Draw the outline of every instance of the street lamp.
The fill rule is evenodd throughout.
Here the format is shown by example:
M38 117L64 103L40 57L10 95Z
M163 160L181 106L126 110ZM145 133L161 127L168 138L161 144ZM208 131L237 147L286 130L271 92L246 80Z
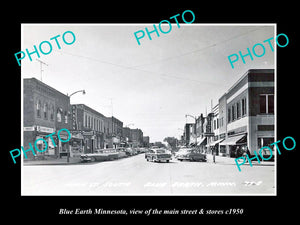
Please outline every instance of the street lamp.
M79 90L77 91L76 91L69 95L67 94L69 98L73 95L77 93L82 92L83 95L86 94L85 90ZM70 148L68 148L67 159L68 164L69 162L70 152Z
M75 94L81 92L84 94L82 95L86 94L85 90L79 90L77 91L76 91L69 95L69 97L70 97Z
M186 114L185 117L189 117L188 116L195 119L195 147L197 144L197 133L196 126L197 122L196 119L197 121L196 117L192 116L193 115Z

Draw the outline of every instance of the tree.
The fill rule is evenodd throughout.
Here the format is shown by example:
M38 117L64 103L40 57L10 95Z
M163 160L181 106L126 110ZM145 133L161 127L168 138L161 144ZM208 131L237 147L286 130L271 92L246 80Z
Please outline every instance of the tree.
M175 149L177 145L177 141L179 141L174 137L165 137L163 141L168 143L169 146L173 149Z

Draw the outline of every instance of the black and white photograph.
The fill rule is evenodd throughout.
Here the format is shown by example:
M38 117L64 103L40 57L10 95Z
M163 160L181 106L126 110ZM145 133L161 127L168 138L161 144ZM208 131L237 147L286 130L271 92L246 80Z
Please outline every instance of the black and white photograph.
M276 38L276 24L189 24L182 21L178 24L167 22L156 24L22 24L22 47L24 54L20 53L19 60L22 65L22 141L25 152L22 156L22 195L118 195L247 195L276 195L276 146L271 144L276 141L275 131L276 127L276 42L284 45L288 40ZM259 152L264 145L268 147Z
M298 152L297 147L298 126L297 113L298 82L297 69L299 44L296 5L290 2L198 2L192 4L141 2L104 2L40 2L30 1L22 5L15 2L7 3L2 14L3 32L2 52L4 69L2 83L2 149L4 154L2 186L5 194L3 220L15 222L21 217L23 223L96 223L137 221L162 224L164 219L169 223L217 223L263 223L296 218L298 207L291 204L297 197Z

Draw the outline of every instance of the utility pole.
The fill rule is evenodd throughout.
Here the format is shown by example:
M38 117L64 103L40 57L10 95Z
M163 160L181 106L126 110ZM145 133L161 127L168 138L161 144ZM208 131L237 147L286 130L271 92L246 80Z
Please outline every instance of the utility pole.
M42 64L46 65L47 66L49 65L44 62L38 59L36 59L40 64L40 73L41 79L40 79L42 82L42 72L43 72L42 68Z

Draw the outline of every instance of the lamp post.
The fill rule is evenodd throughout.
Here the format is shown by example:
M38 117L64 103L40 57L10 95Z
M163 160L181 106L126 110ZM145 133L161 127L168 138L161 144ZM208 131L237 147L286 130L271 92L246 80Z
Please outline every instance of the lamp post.
M73 94L67 95L70 97L75 94L81 92L84 94L82 95L86 94L85 90L79 90L72 93Z
M82 92L83 95L86 94L85 90L80 90L76 91L69 95L67 93L67 95L69 98L73 95L77 93ZM67 162L69 163L70 152L70 148L68 148L67 157Z
M197 120L196 122L196 117L188 114L186 114L185 117L189 117L188 116L195 119L195 147L197 144L197 135L196 124Z

